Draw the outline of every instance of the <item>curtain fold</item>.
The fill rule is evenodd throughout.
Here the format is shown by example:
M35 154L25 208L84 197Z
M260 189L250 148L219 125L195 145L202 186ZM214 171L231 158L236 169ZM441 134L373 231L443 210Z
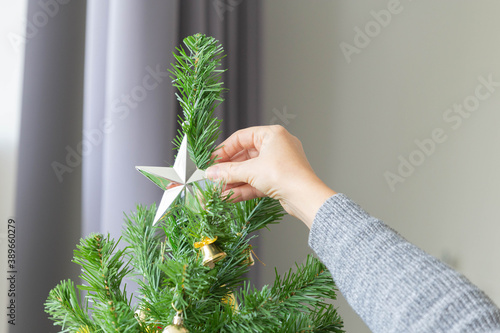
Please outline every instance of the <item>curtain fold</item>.
M43 311L43 304L50 290L62 279L77 278L79 269L70 263L73 249L80 236L81 206L81 159L77 152L82 133L83 82L86 8L85 2L76 2L60 7L58 13L52 17L45 13L36 0L28 2L27 21L41 26L26 45L22 105L16 203L17 248L16 255L17 274L16 285L16 326L9 325L10 332L22 333L31 331L56 332Z
M84 102L84 108L85 112L83 116L83 136L93 140L97 144L93 145L91 155L83 160L83 177L84 181L82 185L82 201L83 207L82 218L85 222L82 226L82 235L100 231L101 189L103 176L101 170L103 162L103 149L104 133L107 129L105 116L107 51L109 3L105 1L89 1L87 7L88 17L86 31L86 50L85 54L86 64L85 76L84 80L85 84L84 89L86 98Z
M227 55L222 66L229 69L222 77L229 91L225 96L226 100L215 113L222 119L222 139L237 129L260 124L259 60L259 1L152 0L148 1L126 0L51 1L29 0L27 17L29 23L45 14L48 19L26 46L16 211L18 245L17 310L16 326L10 326L10 332L57 332L43 311L43 304L50 290L63 278L77 280L78 266L70 261L79 238L94 232L111 233L114 238L120 237L124 214L135 210L136 204L148 205L161 199L162 192L135 170L135 165L150 165L165 166L173 164L174 154L171 142L175 135L180 110L167 71L174 60L172 52L184 37L198 32L213 36L222 43ZM257 277L257 269L253 269L252 278ZM42 3L51 3L52 7L43 7Z
M174 135L177 118L174 93L167 70L173 61L172 48L176 43L176 1L151 1L146 5L140 1L130 0L109 2L108 29L106 38L108 43L101 43L106 63L104 82L90 82L86 94L102 88L106 92L103 101L103 112L98 122L104 122L102 149L101 155L87 157L90 171L100 175L101 180L85 190L84 211L87 218L83 222L84 232L95 231L97 220L99 232L110 232L116 239L121 233L123 213L130 213L138 203L149 204L161 198L161 191L147 182L141 174L135 170L135 165L164 165L174 159L170 143ZM92 116L94 109L86 108L84 114ZM92 72L96 69L87 65L86 72ZM96 124L86 130L95 130ZM100 80L98 73L95 79ZM94 194L101 195L98 199ZM95 1L89 1L90 6Z

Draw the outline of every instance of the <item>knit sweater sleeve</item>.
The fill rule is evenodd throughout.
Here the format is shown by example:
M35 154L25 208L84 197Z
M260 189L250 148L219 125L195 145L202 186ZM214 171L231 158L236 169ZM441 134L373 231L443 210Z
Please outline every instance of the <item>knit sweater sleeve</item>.
M337 286L351 306L360 316L372 331L381 333L402 332L500 332L500 311L486 295L464 277L446 265L407 241L381 221L371 216L343 194L336 194L328 199L321 207L315 217L309 237L309 245L329 269Z

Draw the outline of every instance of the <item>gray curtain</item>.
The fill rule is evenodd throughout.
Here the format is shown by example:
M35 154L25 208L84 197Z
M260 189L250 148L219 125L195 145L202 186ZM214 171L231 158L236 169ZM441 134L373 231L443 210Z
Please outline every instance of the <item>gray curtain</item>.
M179 109L166 71L173 61L172 52L186 36L199 32L215 37L223 44L227 54L223 65L230 70L225 74L224 81L229 90L224 104L217 112L223 120L223 138L240 128L259 124L260 93L259 88L259 1L215 0L148 0L95 0L81 1L59 0L49 1L29 0L27 22L37 27L36 33L31 34L26 46L17 195L17 265L16 326L10 326L10 332L57 332L43 311L43 304L50 290L62 279L78 279L78 266L70 261L79 238L91 232L110 232L114 238L121 234L123 214L134 210L137 203L148 205L161 198L161 191L136 171L134 165L168 165L173 163L172 140L175 134Z

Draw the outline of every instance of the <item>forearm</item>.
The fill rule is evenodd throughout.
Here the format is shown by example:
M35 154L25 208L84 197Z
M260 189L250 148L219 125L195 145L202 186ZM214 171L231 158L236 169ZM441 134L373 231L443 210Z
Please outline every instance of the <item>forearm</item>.
M329 269L339 289L353 308L367 324L373 332L475 332L500 330L500 311L486 295L462 276L439 261L408 242L382 222L370 216L341 193L329 198L321 207L315 217L309 240L309 244Z

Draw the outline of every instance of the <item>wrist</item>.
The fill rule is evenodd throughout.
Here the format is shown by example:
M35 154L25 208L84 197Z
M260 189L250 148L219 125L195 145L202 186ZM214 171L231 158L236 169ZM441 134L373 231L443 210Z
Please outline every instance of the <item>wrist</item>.
M319 209L327 199L336 194L336 193L315 175L313 177L304 183L305 185L297 191L295 191L295 196L290 203L293 208L293 215L298 218L310 229L315 218L316 214Z

